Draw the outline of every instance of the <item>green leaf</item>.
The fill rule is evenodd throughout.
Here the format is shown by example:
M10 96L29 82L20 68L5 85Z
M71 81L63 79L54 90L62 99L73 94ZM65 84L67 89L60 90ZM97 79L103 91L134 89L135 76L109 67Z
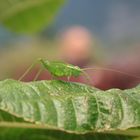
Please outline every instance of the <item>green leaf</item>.
M71 134L59 131L46 130L36 129L24 129L14 128L10 129L6 128L2 128L1 130L0 128L0 140L131 140L135 139L133 137L117 135L101 134L95 134L97 135L91 134L87 134L81 135Z
M63 4L64 0L0 0L0 22L8 28L12 30L13 31L25 33L32 33L37 32L43 29L48 25L50 24L50 23L53 19L61 5Z
M132 89L126 90L113 89L106 91L102 91L92 87L86 85L61 81L44 81L32 82L26 83L13 80L6 80L0 82L0 127L3 131L0 131L0 139L3 135L8 137L9 135L5 133L12 133L11 137L17 135L17 139L20 139L23 135L25 140L29 133L33 137L39 137L43 139L63 139L62 136L67 140L79 139L86 140L94 138L99 139L111 140L118 139L133 139L134 136L140 136L140 107L140 86ZM17 133L19 131L22 133Z

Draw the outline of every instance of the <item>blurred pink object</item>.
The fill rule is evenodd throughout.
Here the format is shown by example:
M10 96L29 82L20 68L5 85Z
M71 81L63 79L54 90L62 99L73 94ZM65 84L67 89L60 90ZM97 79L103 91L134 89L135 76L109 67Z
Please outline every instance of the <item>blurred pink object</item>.
M139 53L140 51L135 50L132 54L132 52L127 54L123 54L123 56L119 56L116 60L116 58L111 58L110 62L102 65L104 66L99 66L103 68L96 70L88 70L86 71L89 76L91 79L90 83L86 78L84 74L78 77L70 77L70 81L74 82L78 82L82 83L89 84L100 89L105 90L113 88L126 89L134 87L140 83L140 66L139 59L140 61ZM92 46L93 46L92 36L90 32L86 29L82 27L78 26L73 27L68 29L60 35L59 42L59 46L60 46L59 50L60 58L61 60L71 64L76 65L82 68L87 68L91 67L95 68L99 65L95 64L91 64L91 54L93 54L93 50ZM40 67L37 67L33 69L33 71L28 74L23 80L24 81L32 81ZM47 79L47 80L51 79L51 77L50 73L46 70L39 76L37 80L43 80ZM117 72L110 71L104 70L104 68L108 68L114 70L118 70L130 74L130 76ZM23 68L22 70L18 70L20 74L18 75L16 71L16 76L22 75L23 72L24 74ZM67 81L67 77L62 77L64 78L59 78L59 79ZM131 76L132 75L136 75L139 77L138 78ZM94 51L96 52L96 50L94 47ZM137 55L135 54L138 53Z
M59 40L60 54L60 59L61 59L69 63L82 67L86 64L90 62L91 55L92 51L92 39L93 39L92 35L86 28L79 26L76 26L69 28L60 34Z

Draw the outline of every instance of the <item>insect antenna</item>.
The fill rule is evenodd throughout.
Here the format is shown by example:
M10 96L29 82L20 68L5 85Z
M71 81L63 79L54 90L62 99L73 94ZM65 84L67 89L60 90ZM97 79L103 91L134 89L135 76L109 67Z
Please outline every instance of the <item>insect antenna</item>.
M109 68L97 67L93 67L95 68L84 68L82 69L83 71L88 70L101 70L114 72L126 75L130 77L134 77L135 78L140 79L140 76L139 76L125 72L113 69Z
M33 69L37 63L37 61L35 61L35 62L31 64L28 68L18 80L19 81L20 81Z

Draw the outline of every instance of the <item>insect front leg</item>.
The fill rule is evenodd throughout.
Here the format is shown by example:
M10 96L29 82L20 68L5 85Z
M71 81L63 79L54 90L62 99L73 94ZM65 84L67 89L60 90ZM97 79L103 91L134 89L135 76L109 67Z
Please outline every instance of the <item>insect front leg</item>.
M31 70L35 67L38 62L37 59L36 61L32 63L29 67L18 80L19 81L21 81Z
M36 81L42 72L43 70L43 68L41 68L37 73L33 81Z

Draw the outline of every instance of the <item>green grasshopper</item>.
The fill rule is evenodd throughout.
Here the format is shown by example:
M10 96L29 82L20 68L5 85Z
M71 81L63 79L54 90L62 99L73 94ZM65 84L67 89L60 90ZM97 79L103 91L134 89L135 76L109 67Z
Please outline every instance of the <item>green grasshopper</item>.
M45 59L40 58L40 59L31 65L19 79L20 80L22 80L29 71L35 66L37 62L40 62L43 67L43 69L40 69L36 76L35 75L34 81L36 80L44 68L48 70L51 74L53 78L57 78L66 76L67 78L68 76L68 81L71 76L77 77L81 75L82 74L84 74L86 76L87 80L91 82L91 80L87 73L86 74L85 70L105 70L119 73L124 74L128 76L134 77L140 79L140 77L139 77L135 75L120 71L107 68L97 67L91 68L87 68L81 69L80 67L76 66L74 66L74 65L59 61L49 61Z
M38 61L40 62L42 64L43 68L47 69L51 74L53 78L55 78L64 77L64 76L69 78L70 77L72 76L77 77L81 75L83 73L90 82L91 80L87 74L86 74L84 70L77 66L74 66L74 65L59 61L51 61L45 60L41 58L37 60L37 62L33 63L25 72L20 78L19 80L22 80L25 76L35 65ZM40 69L35 78L33 79L36 80L42 71L44 69Z

